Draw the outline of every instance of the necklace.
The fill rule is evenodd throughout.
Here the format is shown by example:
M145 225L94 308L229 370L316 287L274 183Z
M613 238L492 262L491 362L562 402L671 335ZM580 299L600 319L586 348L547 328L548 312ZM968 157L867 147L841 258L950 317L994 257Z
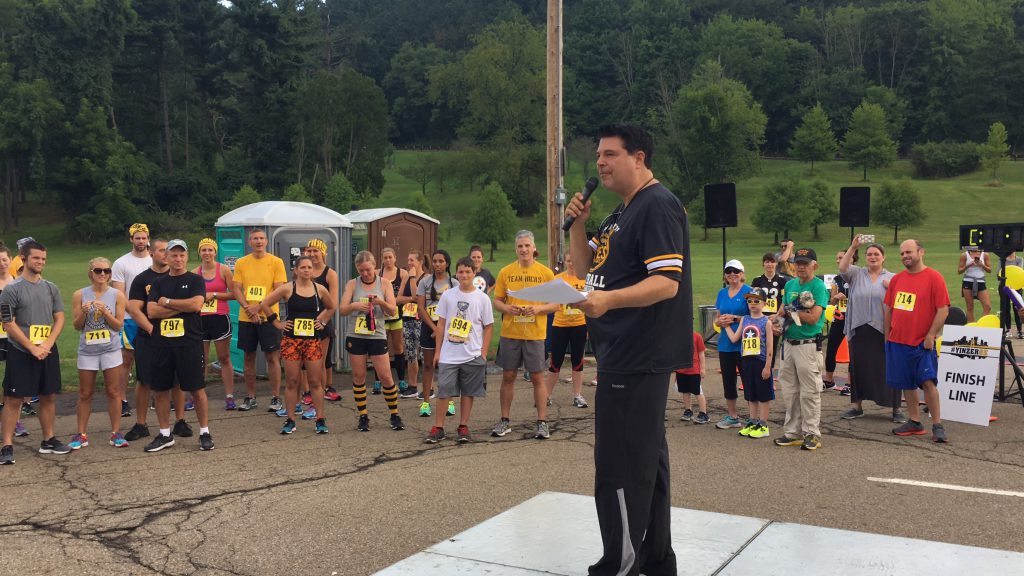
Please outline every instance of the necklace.
M629 200L624 201L624 207L623 212L627 206L628 208L628 203L631 203L632 199L641 191L647 187L653 182L655 181L655 177L653 176L639 187L630 195Z

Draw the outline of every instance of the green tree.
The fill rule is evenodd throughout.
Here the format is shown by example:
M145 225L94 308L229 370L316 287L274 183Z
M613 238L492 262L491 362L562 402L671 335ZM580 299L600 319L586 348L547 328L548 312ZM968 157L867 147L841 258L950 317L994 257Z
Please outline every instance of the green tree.
M427 158L425 154L419 154L407 164L400 166L397 170L399 174L417 183L420 187L420 191L425 197L427 193L427 188L433 177L433 171L431 167L431 161Z
M896 158L896 145L889 134L884 111L880 105L863 102L853 112L842 148L843 155L850 163L851 167L863 169L863 180L867 181L867 172L869 168L874 169L890 165Z
M791 143L790 154L797 159L811 164L811 171L813 174L815 161L825 161L833 158L838 148L836 138L831 126L831 121L819 102L803 116L802 123L796 130Z
M499 243L510 241L515 231L516 215L505 193L499 184L492 182L485 187L480 195L479 199L471 214L465 237L471 242L490 245L490 251L489 262L494 260L494 253Z
M815 180L810 184L808 200L814 210L810 223L813 228L813 236L814 240L819 240L819 226L825 224L831 223L836 221L839 215L835 191L831 188L823 181L819 180Z
M765 187L763 193L757 201L751 220L757 230L766 233L774 233L775 237L774 244L778 244L780 231L787 237L790 230L800 230L810 224L815 215L816 210L810 198L810 191L807 185L794 176L770 181Z
M298 183L294 183L286 187L281 198L282 201L302 202L307 203L312 202L312 198L304 185Z
M698 226L703 228L703 240L708 241L708 230L706 226L705 202L703 192L694 196L690 202L686 207L687 212L691 226L691 230Z
M409 203L408 208L420 212L429 216L434 216L434 210L425 194L421 192L414 192L411 202Z
M900 228L920 225L925 219L926 215L922 209L920 196L909 180L901 180L895 183L884 181L872 205L872 219L875 223L894 229L893 245L898 244L898 232Z
M339 172L334 175L325 187L323 198L323 205L341 214L345 214L352 210L354 205L361 201L361 197L355 190L352 185L344 175Z
M263 199L259 193L252 186L245 184L238 189L231 197L223 203L223 207L226 212L254 203L261 202Z
M1007 156L1009 149L1007 142L1007 131L1004 125L1000 122L995 122L990 126L986 143L979 145L979 150L982 160L982 164L985 169L990 171L991 175L990 186L1000 186L1001 184L997 177L997 171L1001 163Z

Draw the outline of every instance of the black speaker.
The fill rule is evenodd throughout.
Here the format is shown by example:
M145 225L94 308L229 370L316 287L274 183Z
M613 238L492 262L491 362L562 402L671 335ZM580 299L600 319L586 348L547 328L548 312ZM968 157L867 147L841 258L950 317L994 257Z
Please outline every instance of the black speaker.
M840 191L840 202L839 223L841 227L865 227L869 226L870 213L870 187L843 187Z
M735 183L721 183L704 185L705 221L705 228L719 228L734 227L738 226L737 217L736 192Z

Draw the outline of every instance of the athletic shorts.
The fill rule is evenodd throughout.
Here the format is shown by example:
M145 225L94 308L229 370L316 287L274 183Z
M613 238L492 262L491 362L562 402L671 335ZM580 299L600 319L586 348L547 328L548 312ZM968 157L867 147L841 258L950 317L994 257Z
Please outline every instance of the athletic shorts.
M934 349L926 350L923 345L913 346L891 342L885 342L886 383L891 388L902 390L914 390L921 387L926 380L937 381L937 355Z
M300 362L305 361L317 361L323 359L323 354L320 341L314 338L294 338L286 336L282 338L281 349L281 356L283 360Z
M752 402L768 402L775 399L773 387L773 379L770 377L766 379L761 376L762 370L764 369L766 362L758 357L753 356L751 357L741 357L740 362L740 378L744 385L743 395L745 400Z
M436 383L438 397L443 399L462 396L478 398L486 396L486 361L479 356L463 364L452 364L440 363L436 372Z
M201 316L201 321L203 332L203 340L207 342L214 341L218 341L231 338L232 333L231 324L228 316L220 314L210 314L212 315Z
M188 341L185 345L171 346L151 346L152 381L150 385L151 390L158 392L171 390L176 382L182 391L197 391L205 388L203 342Z
M386 355L388 352L387 345L387 341L383 339L369 339L350 336L346 338L346 351L352 356L373 356Z
M260 324L256 324L251 322L238 322L238 335L236 347L244 352L248 353L255 352L258 348L265 352L274 352L280 349L282 334L272 323L266 322Z
M544 340L528 340L512 339L501 337L499 341L499 346L495 361L498 366L507 371L517 370L521 367L532 374L545 371L544 344Z
M973 290L974 285L971 281L965 280L962 284L962 290ZM981 292L986 291L986 285L984 281L978 281L977 284L977 292Z
M402 330L403 328L403 321L401 317L393 320L385 320L385 328L387 331Z
M423 350L432 350L436 349L436 343L433 331L427 328L427 326L421 322L420 328L419 347Z
M148 385L151 383L152 364L152 341L150 336L141 329L134 340L135 350L135 365L136 381L143 384Z
M329 335L326 351L324 355L324 363L326 368L331 368L335 365L333 353L335 345L336 339L333 331Z
M30 354L19 350L13 346L9 346L6 368L3 381L4 396L23 397L44 396L59 393L61 389L60 363L58 350L55 344L50 355L43 360L39 360Z
M676 388L679 393L685 393L697 395L703 394L701 383L701 376L698 374L681 374L677 372L675 375L676 379Z
M117 367L123 365L123 358L120 349L97 355L87 355L79 354L77 360L77 369L91 371L101 371Z
M124 319L121 332L122 346L123 349L134 350L134 341L138 331L138 325L134 320L126 315Z

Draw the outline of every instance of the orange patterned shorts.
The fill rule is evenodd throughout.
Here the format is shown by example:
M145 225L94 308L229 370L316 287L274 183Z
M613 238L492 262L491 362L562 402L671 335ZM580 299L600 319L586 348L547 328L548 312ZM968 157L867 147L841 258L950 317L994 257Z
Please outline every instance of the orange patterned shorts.
M317 361L323 359L323 354L319 340L312 338L295 338L284 336L281 342L281 353L282 359L289 361Z

